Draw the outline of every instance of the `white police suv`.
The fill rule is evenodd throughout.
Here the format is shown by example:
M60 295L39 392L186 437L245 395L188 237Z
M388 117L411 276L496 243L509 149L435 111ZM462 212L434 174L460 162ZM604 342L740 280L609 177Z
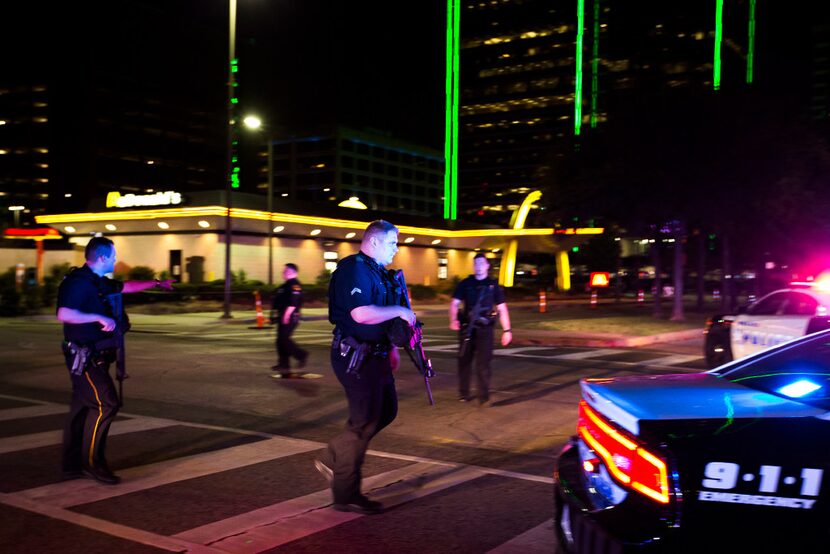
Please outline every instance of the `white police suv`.
M713 368L735 359L739 359L777 345L820 330L830 328L830 282L793 283L789 288L774 291L745 307L741 307L736 314L718 314L709 319L706 326L704 351L708 367Z

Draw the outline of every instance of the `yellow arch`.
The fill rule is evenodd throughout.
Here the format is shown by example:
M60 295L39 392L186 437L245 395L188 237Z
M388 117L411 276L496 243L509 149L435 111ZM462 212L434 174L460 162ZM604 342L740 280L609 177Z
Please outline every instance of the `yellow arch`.
M501 260L499 282L502 286L511 287L514 285L514 279L517 253L518 249L518 239L513 239L508 243ZM533 203L540 199L542 195L541 191L536 190L529 193L520 206L514 212L511 218L510 225L510 229L523 229L528 215Z

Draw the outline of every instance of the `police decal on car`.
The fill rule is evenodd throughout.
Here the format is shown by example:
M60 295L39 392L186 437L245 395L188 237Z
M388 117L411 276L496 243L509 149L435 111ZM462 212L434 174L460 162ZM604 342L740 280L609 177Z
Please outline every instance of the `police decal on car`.
M812 509L815 503L815 499L723 492L732 490L738 487L740 481L751 483L757 481L757 489L759 493L777 493L782 484L786 490L795 487L800 483L799 496L819 497L824 470L815 468L804 468L787 473L782 479L782 466L762 465L753 472L742 473L739 464L728 462L708 462L704 470L705 477L702 481L702 487L715 490L700 490L697 498L702 501L760 505L802 509Z

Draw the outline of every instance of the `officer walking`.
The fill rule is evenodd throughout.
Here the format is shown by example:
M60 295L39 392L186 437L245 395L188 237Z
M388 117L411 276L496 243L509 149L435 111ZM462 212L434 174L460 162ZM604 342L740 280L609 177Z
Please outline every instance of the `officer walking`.
M298 367L304 367L309 354L295 343L291 337L299 322L302 303L302 287L298 280L298 267L291 262L284 265L283 276L285 281L275 292L273 303L274 315L271 322L276 321L278 325L276 343L276 349L278 357L278 363L271 369L280 372L273 377L290 377L290 359L294 356L298 361Z
M454 292L449 311L449 329L460 331L459 337L460 342L458 364L459 386L459 401L467 402L473 399L470 393L470 384L473 360L475 357L475 365L479 406L490 406L490 388L494 325L497 313L502 329L501 344L506 347L512 340L509 314L505 300L503 289L499 286L497 281L488 277L490 266L489 261L483 253L478 253L473 257L474 273L461 281ZM459 305L464 302L463 312L459 315Z
M110 425L118 411L120 403L109 369L117 354L116 333L124 333L128 325L123 314L114 313L114 294L133 293L156 287L171 291L173 280L135 281L122 282L108 278L104 275L113 271L116 259L116 250L112 240L102 237L94 237L87 244L85 250L85 266L73 269L61 282L58 292L57 319L63 323L64 337L63 349L72 384L72 397L70 411L63 435L62 472L66 480L86 475L104 484L117 484L121 479L110 470L105 457L105 447Z
M391 262L397 252L398 229L388 221L378 220L369 224L364 233L359 253L343 259L333 274L329 286L329 321L335 325L331 356L332 367L346 394L349 407L349 418L344 431L330 441L326 450L314 464L331 483L334 510L371 514L382 512L383 504L369 499L361 493L361 468L369 442L377 433L392 422L397 414L397 397L393 374L400 362L398 351L390 345L384 325L398 317L415 326L416 317L413 311L400 305L396 295L395 284L383 267Z

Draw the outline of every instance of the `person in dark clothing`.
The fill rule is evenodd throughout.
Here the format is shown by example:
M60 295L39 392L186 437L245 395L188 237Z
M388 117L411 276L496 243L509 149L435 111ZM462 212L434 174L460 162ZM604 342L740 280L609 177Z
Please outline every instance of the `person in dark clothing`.
M299 322L303 296L302 287L298 280L298 267L291 262L284 265L283 275L285 282L276 290L273 301L273 312L272 323L276 322L278 326L276 342L276 349L278 357L278 363L271 368L279 373L274 377L290 377L290 359L294 356L298 361L298 367L304 367L308 357L308 352L297 345L291 337Z
M490 406L490 396L491 364L493 349L493 330L497 314L502 328L501 344L506 347L512 340L512 333L509 315L503 291L497 281L488 277L490 265L488 260L482 252L474 256L474 273L460 282L453 294L449 311L449 329L459 331L460 342L458 364L459 386L459 400L466 403L474 398L470 396L470 382L474 358L477 380L477 390L479 405ZM459 315L459 308L463 300L463 310Z
M345 430L330 441L326 450L314 464L331 484L334 510L371 514L382 511L382 504L369 499L361 493L361 469L369 442L375 435L394 420L397 414L397 396L393 374L400 362L399 352L390 344L386 331L387 323L398 317L415 326L416 317L413 311L400 305L397 298L395 285L384 266L390 263L397 252L398 229L389 222L378 220L371 223L365 231L359 253L342 259L333 274L329 286L329 320L335 325L331 356L333 371L343 387L348 401L349 417Z
M105 457L106 441L110 426L120 406L115 386L109 372L110 365L115 359L114 340L119 314L113 313L111 294L139 292L156 286L170 291L173 280L133 281L122 282L108 278L104 275L113 271L116 258L116 250L112 240L102 237L93 237L85 248L86 265L73 269L63 280L58 289L57 319L63 323L64 337L63 349L72 384L72 397L70 411L63 435L62 472L65 480L85 475L107 484L117 484L121 479L110 470ZM127 318L120 318L124 326Z

